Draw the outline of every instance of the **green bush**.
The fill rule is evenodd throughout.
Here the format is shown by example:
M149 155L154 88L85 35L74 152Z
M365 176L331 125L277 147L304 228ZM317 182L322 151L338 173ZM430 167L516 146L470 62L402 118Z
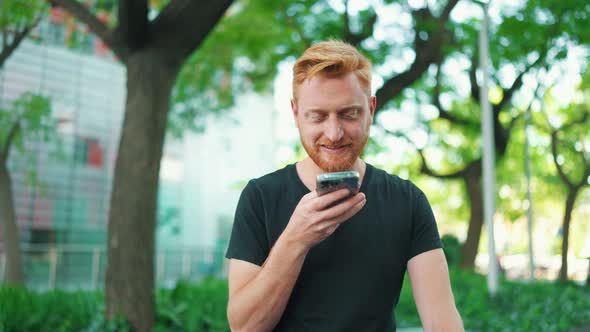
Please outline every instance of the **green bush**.
M493 298L488 295L485 276L457 269L451 269L450 273L455 301L467 331L509 331L513 332L526 331L572 331L575 327L590 324L590 291L586 288L572 284L563 284L548 282L537 282L527 283L502 280L500 286L498 294ZM396 317L399 327L420 326L419 318L415 308L410 285L407 281L403 287L400 301L396 309Z
M468 331L571 331L574 327L590 324L590 290L571 284L561 284L542 282L526 283L502 281L499 292L495 298L488 297L485 277L474 273L451 268L451 277L456 303ZM72 292L54 291L41 293L0 286L0 332L40 331L65 332L124 332L129 330L121 317L111 322L104 319L104 306L102 294L95 292ZM230 331L225 314L228 295L226 280L206 279L197 285L182 281L173 289L159 289L156 293L156 325L153 332L187 332ZM405 282L395 314L399 327L421 326L409 284Z
M55 332L80 331L88 327L90 322L96 314L100 306L100 296L96 293L55 291L42 293L28 292L20 288L0 287L0 331L5 332L33 331L44 332Z
M213 332L230 331L226 316L226 307L228 299L228 289L227 282L214 279L204 279L198 286L185 282L180 282L173 290L158 290L156 295L157 309L156 325L155 332L190 331L209 331Z
M462 245L457 237L453 235L449 234L444 234L441 238L444 253L449 266L453 267L454 266L459 266L462 257L461 250Z

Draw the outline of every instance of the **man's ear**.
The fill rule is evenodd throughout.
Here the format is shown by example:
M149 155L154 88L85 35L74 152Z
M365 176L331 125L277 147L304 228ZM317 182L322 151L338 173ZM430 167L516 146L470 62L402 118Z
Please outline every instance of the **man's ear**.
M371 96L369 102L370 116L371 120L371 124L373 123L374 115L376 107L376 96Z
M294 99L295 98L291 99L291 106L295 123L298 127L298 116L299 112L296 100Z

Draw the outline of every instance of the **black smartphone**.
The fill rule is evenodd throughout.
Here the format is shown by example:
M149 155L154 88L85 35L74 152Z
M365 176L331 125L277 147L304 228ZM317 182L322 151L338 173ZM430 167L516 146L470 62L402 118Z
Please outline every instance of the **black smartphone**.
M317 176L316 183L316 190L320 196L327 193L337 190L341 188L349 188L351 192L351 196L357 193L359 189L359 173L355 171L346 171L344 172L337 172L323 173Z

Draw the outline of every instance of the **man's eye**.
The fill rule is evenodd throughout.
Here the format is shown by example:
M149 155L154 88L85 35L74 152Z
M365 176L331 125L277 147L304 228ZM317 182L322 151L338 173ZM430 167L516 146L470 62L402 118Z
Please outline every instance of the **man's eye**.
M318 122L323 120L324 116L320 114L310 114L308 117L309 120L313 122Z
M347 119L353 119L357 118L359 113L358 109L351 109L353 110L349 110L345 112L344 112L342 116Z

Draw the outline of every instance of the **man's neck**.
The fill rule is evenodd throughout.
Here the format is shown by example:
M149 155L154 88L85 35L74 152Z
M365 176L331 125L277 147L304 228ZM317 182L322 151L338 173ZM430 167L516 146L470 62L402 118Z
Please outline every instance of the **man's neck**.
M316 186L316 179L317 175L321 174L326 172L316 165L311 158L308 157L301 161L296 164L297 173L300 178L307 188L311 191L315 190ZM355 171L359 172L359 183L361 183L365 173L366 167L366 163L362 160L359 157L354 164L350 171Z

